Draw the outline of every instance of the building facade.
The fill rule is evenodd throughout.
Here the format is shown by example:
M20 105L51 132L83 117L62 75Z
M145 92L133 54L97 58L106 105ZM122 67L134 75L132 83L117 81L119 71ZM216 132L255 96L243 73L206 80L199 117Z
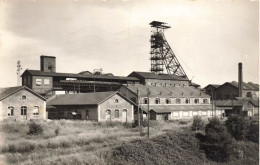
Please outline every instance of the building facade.
M7 120L14 120L18 121L23 120L45 120L47 119L46 108L46 99L35 92L28 88L23 86L18 86L20 87L1 88L0 91L0 121Z
M86 93L74 94L56 95L51 98L47 101L47 105L53 107L48 110L50 120L51 119L76 119L96 121L103 122L107 121L128 122L134 122L134 109L136 106L136 104L121 94L117 92L97 92L95 93Z

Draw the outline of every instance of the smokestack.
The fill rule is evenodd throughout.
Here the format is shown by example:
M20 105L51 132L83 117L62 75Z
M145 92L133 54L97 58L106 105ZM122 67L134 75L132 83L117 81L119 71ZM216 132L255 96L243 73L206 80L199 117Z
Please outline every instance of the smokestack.
M238 83L239 93L239 97L242 97L242 93L243 85L242 86L243 80L242 67L242 63L239 63L238 66Z

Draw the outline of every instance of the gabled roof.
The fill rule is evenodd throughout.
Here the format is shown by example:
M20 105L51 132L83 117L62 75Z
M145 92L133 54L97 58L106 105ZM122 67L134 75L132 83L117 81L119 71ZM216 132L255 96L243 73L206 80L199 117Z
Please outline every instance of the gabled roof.
M170 74L156 74L152 72L142 72L134 71L129 75L127 76L130 77L130 76L133 77L135 75L137 75L145 79L153 79L168 80L186 81L189 81L187 80L189 79L178 76Z
M102 92L88 93L70 94L56 95L47 101L47 105L55 106L56 105L98 105L105 101L116 94L120 95L122 97L127 101L130 102L135 105L132 101L128 99L121 94L117 92L113 91L109 91L111 92Z
M199 98L206 97L210 97L210 96L196 88L192 86L183 86L179 87L167 86L159 86L145 85L139 84L131 85L127 84L129 85L123 85L127 88L134 93L137 93L137 88L139 92L139 96L144 97L146 97L148 89L149 89L150 95L149 93L149 97L163 97L168 98L172 97L181 98L185 97L190 98L194 98L198 97Z
M255 84L251 82L247 83L243 82L242 87L243 85L243 90L251 90L258 91L259 89L259 85L257 84ZM220 86L220 87L225 85L228 84L232 85L233 87L238 88L238 82L234 81L230 82L227 82Z
M45 98L33 91L27 87L25 86L14 86L16 87L1 88L0 89L0 101L6 98L19 91L23 89L24 89L39 97L44 100L46 100Z
M255 107L259 107L259 100L250 100L250 101Z
M205 87L204 88L204 89L210 86L214 87L215 89L219 87L220 86L222 85L216 84L210 84Z
M35 76L40 76L55 77L59 77L74 78L78 78L95 79L100 79L104 80L106 79L113 80L117 80L134 81L139 81L138 79L134 77L130 77L114 76L97 75L81 74L65 73L49 72L45 72L37 70L25 70L23 74L20 76L24 76L25 74L29 74Z

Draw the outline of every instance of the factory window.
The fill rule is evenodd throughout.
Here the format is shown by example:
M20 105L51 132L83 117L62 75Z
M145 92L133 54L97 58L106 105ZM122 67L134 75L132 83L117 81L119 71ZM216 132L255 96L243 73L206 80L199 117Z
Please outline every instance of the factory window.
M33 115L39 115L39 107L38 106L34 106L33 111Z
M170 104L171 102L171 100L169 99L167 99L165 100L166 104Z
M194 99L194 103L197 104L199 104L199 99L195 98L197 99Z
M155 99L155 104L160 104L160 99L158 98Z
M181 104L181 99L179 98L176 99L176 104Z
M115 99L115 103L118 103L118 99Z
M45 85L49 85L50 84L50 80L48 79L44 79L44 83Z
M21 109L21 115L27 115L27 107L26 106L22 106Z
M89 110L84 111L86 112L86 117L88 120L89 116Z
M208 104L208 99L203 99L203 103L206 104Z
M186 99L185 102L186 104L190 104L190 99Z
M8 116L14 116L14 107L13 106L9 106L8 109Z
M115 118L119 118L119 110L115 110Z
M148 98L144 98L144 104L148 104Z
M36 79L36 84L37 86L41 86L42 82L41 79Z

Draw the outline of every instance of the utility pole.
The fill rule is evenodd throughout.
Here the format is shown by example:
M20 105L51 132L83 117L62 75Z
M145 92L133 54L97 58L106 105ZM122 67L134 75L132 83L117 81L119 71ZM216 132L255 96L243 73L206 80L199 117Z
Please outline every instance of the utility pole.
M212 119L213 117L213 112L214 114L213 105L213 91L211 89L211 93L212 103Z
M140 117L139 104L140 104L139 99L139 90L137 86L137 99L138 111L137 110L138 114L138 126L140 126Z
M149 98L150 92L148 87L147 93L148 101L148 139L149 137L149 126L150 116L149 103Z

